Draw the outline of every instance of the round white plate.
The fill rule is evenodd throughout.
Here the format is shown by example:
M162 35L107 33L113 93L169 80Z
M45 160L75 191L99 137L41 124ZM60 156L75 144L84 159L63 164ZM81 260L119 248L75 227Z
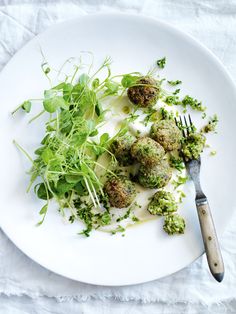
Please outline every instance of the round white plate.
M1 155L0 223L4 232L24 253L43 266L61 275L83 282L102 285L123 285L134 284L148 281L172 274L188 265L203 253L203 246L194 201L194 191L190 182L187 188L187 197L181 209L181 213L186 219L187 224L186 233L182 236L168 236L162 230L162 218L127 229L125 236L117 235L113 236L96 231L88 239L77 235L78 224L65 224L56 210L50 210L42 227L35 227L35 223L39 220L38 212L42 204L32 193L26 194L25 190L29 179L25 173L29 168L30 164L14 146L11 141L15 139L30 152L38 145L41 135L38 129L40 121L28 125L29 115L19 114L14 119L9 113L25 99L40 96L43 90L50 87L40 68L42 58L39 47L41 46L47 59L56 68L70 56L79 56L81 51L90 51L94 53L95 63L100 63L108 54L114 61L112 68L114 73L125 73L133 71L147 71L152 62L164 56L167 58L167 66L160 74L170 79L179 79L183 81L182 92L197 97L209 108L208 114L218 113L220 121L219 126L219 135L209 138L213 148L217 150L217 156L209 158L209 150L203 158L202 173L201 177L204 190L209 198L217 230L220 238L223 230L230 219L235 203L234 187L235 181L236 143L235 139L236 95L235 87L227 72L214 55L191 37L160 21L138 16L112 14L86 16L54 26L31 41L13 57L0 75L1 131Z

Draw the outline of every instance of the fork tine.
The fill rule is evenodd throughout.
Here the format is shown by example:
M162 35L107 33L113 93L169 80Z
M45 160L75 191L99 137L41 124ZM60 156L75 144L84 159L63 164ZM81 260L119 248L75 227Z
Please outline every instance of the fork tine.
M190 131L189 133L189 128L186 117L184 115L184 119L186 128L187 135L189 135Z
M180 124L182 129L182 133L185 138L186 136L186 135L185 131L183 127L183 122L181 116L180 117Z
M193 133L194 131L194 126L192 122L190 114L188 116L190 124L190 126Z

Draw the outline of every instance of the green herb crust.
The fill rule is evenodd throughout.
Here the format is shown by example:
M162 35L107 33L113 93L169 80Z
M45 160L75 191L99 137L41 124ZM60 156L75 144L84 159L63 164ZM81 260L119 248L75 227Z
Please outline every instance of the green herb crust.
M111 206L115 207L120 208L128 207L133 201L136 195L136 191L134 183L130 181L127 177L123 176L118 176L116 177L110 177L107 181L104 186L104 191L107 193Z
M141 166L138 173L137 177L138 181L143 187L155 189L153 188L160 188L165 186L170 180L172 175L172 171L170 166L169 165L168 161L163 159L156 165L152 167L146 167L142 165Z
M134 160L131 154L131 147L135 141L136 139L134 136L130 135L125 135L125 136L114 139L110 147L111 152L114 154L118 162L121 166L125 166L132 165L134 161Z
M152 166L158 164L160 160L164 157L165 152L162 146L150 138L148 137L142 137L135 141L131 148L131 153L132 157L142 164L146 166Z
M157 191L159 192L155 193L151 201L148 206L148 211L153 215L155 215L164 216L176 211L178 207L174 197L172 194L172 193L164 191Z
M163 146L166 151L170 151L179 149L182 137L181 131L180 131L173 120L163 120L153 124L151 127L150 136L156 141Z
M177 234L183 234L185 230L185 222L184 218L183 218L177 214L171 214L173 215L169 215L165 216L163 228L164 231L170 235Z
M198 159L204 148L204 147L206 140L205 136L203 134L199 133L191 133L188 137L183 139L182 149L182 153L186 159Z

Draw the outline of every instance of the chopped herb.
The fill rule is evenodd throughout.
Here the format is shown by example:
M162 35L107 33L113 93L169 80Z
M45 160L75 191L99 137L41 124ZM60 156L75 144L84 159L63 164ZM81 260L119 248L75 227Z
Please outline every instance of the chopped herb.
M72 223L74 222L76 218L75 215L71 215L69 218L69 222Z
M180 216L176 214L172 214L165 217L164 223L163 227L164 231L170 235L177 234L183 234L185 229L185 223L184 219Z
M205 136L201 133L191 133L187 138L183 138L182 149L182 153L186 159L190 160L193 159L198 159L204 148L206 140Z
M183 82L179 80L175 80L177 81L167 81L171 86L175 86L180 84Z
M121 233L125 231L125 228L120 225L117 225L119 226L115 229L111 231L112 236L113 235L119 232L121 232Z
M173 95L177 95L180 91L180 89L176 89L173 93Z
M214 115L214 116L210 118L208 122L201 130L201 132L205 133L214 132L216 133L216 129L218 124L218 120L219 122L217 115Z
M136 114L136 110L132 111L134 112L129 113L128 119L127 117L126 120L128 122L133 122L140 117L138 116L140 115Z
M215 151L211 151L210 154L211 156L215 156L217 153L217 151L213 150Z
M169 105L179 105L180 103L179 97L175 95L171 96L167 96L165 99L166 104Z
M170 192L166 192L161 190L154 194L154 195L151 200L151 201L148 206L148 210L150 214L155 215L164 216L176 211L178 207L174 197L173 196Z
M119 222L128 218L129 218L131 211L131 207L129 207L129 208L124 215L116 219L116 222Z
M187 197L186 196L186 195L183 191L179 190L177 191L179 194L179 203L182 203L183 202L183 198Z
M166 57L163 58L156 61L158 62L156 62L158 67L162 69L165 67L166 61Z
M184 108L187 108L187 106L191 107L194 110L201 111L205 111L206 108L202 106L202 102L200 102L196 99L193 98L188 95L186 95L182 101L181 103Z
M174 113L172 111L168 111L163 107L161 107L159 111L161 116L161 120L170 120L174 118Z
M131 217L132 221L137 222L139 222L139 218L134 215Z
M142 122L146 127L148 123L149 122L153 122L157 120L158 120L158 111L156 109L152 108L148 108L145 113L146 113L146 115Z
M185 184L188 180L188 177L185 177L177 176L177 180L173 180L172 183L173 184L175 189L176 189L181 185Z
M176 169L181 172L184 168L185 170L185 166L182 158L180 157L175 157L174 155L170 155L170 163L171 167L172 167Z

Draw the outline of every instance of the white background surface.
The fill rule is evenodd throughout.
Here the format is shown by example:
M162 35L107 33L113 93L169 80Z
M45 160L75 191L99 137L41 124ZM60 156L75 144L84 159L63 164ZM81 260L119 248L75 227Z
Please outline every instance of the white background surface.
M0 260L0 283L2 295L0 301L0 313L127 313L236 313L235 301L236 293L236 268L235 249L236 235L234 229L235 224L233 222L222 240L224 249L223 253L230 271L222 285L213 284L207 270L205 260L198 262L170 278L166 278L159 282L123 289L103 289L86 285L78 286L78 294L70 294L74 283L52 274L46 271L47 282L40 282L39 273L45 279L45 270L29 260L1 235L0 255L4 258L6 251L11 259L10 265L4 266L4 262ZM122 11L139 13L155 16L173 24L195 36L214 52L225 64L235 79L236 75L236 47L235 43L236 21L236 5L234 1L172 1L57 1L53 2L47 1L1 1L0 14L0 65L3 66L6 62L22 45L36 34L56 22L81 15L83 10L90 14L99 11ZM57 280L61 293L51 291L48 297L44 296L43 284L50 285L50 280ZM29 282L33 282L34 290L23 289ZM161 284L163 291L159 296L156 292ZM11 276L7 277L5 272L11 270ZM30 296L21 296L22 293ZM39 286L35 290L35 284ZM177 291L172 287L178 287ZM196 280L192 280L195 276Z

